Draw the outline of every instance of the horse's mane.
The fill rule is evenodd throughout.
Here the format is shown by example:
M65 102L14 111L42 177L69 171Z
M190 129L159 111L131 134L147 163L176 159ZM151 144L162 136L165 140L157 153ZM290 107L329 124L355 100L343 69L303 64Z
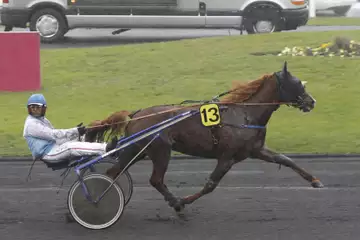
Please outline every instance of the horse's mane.
M95 120L88 124L89 129L88 129L85 137L85 141L92 142L101 142L106 141L111 137L113 137L119 134L122 134L122 132L124 128L127 124L126 120L131 113L125 110L123 111L118 111L113 113L109 116L106 118L102 120ZM105 136L110 130L110 134L107 136L107 140L105 140Z
M273 75L264 75L259 79L258 79L246 82L233 81L233 86L230 90L230 93L229 93L223 97L222 97L220 102L235 102L240 103L250 99L253 96L261 89L265 81L273 77Z

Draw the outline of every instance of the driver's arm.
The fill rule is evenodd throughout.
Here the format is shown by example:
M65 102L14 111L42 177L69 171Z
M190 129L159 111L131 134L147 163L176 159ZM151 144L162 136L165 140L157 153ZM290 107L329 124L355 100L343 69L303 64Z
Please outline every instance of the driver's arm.
M68 129L55 129L51 128L48 126L37 121L31 121L28 123L27 130L27 135L43 139L55 141L57 144L61 144L68 141L78 138L79 134L77 127Z

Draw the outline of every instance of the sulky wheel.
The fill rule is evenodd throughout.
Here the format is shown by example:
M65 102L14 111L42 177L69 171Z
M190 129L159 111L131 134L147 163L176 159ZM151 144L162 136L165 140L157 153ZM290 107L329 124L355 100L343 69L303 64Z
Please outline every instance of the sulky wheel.
M125 171L117 180L117 182L123 191L125 196L125 205L127 205L131 198L133 193L133 181L131 176L129 172ZM116 160L114 160L110 158L111 159L104 159L95 164L91 167L90 168L86 168L84 172L84 175L95 172L98 173L105 174L106 170L110 168L115 164L116 164Z
M117 222L120 218L124 210L125 204L125 200L123 192L121 188L116 182L111 186L109 190L97 203L92 203L99 198L112 183L112 179L102 174L95 173L84 176L83 181L84 185L86 185L87 190L84 189L80 181L76 181L71 187L68 194L68 208L74 220L82 226L89 229L96 230L104 229L108 228ZM86 198L85 192L87 192L90 199Z

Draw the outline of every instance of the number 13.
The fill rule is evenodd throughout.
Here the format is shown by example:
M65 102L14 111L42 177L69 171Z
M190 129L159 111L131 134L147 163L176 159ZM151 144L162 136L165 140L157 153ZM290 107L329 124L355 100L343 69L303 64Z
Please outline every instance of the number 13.
M202 124L205 126L211 126L216 125L220 123L220 118L219 107L215 104L207 104L200 107L201 118Z

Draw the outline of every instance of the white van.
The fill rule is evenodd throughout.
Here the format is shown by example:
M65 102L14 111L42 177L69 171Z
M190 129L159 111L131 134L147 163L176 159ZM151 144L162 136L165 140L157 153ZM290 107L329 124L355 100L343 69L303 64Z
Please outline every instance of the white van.
M154 28L211 29L232 29L245 30L249 33L269 33L277 31L292 30L307 23L309 13L307 0L2 0L4 4L1 13L1 21L9 30L13 27L26 28L28 24L31 31L38 31L42 42L50 43L61 39L69 30L77 28L118 28L120 32L135 28Z

